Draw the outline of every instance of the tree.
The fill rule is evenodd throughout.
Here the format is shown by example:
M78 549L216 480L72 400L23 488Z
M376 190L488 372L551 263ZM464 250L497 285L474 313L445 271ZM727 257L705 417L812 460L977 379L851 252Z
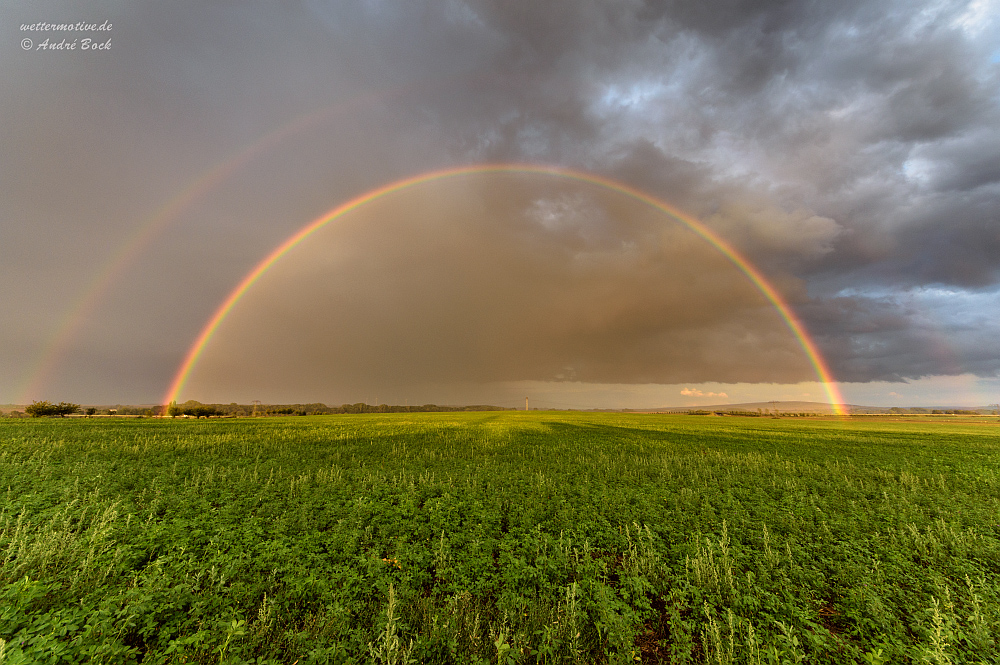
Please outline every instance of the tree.
M95 407L88 407L85 412L87 416L92 416L96 414L97 410Z
M61 402L57 404L53 404L47 401L35 401L25 408L25 412L33 417L52 416L63 416L75 413L80 410L80 405L66 402Z
M47 401L34 401L25 408L25 413L29 414L32 417L36 418L44 416L54 415L54 407L56 406Z
M61 402L56 406L57 410L57 414L55 415L63 416L80 412L80 405L71 403Z
M207 418L218 414L218 410L214 406L204 405L196 402L197 406L189 407L184 408L183 413L185 415L191 415L197 418L205 417Z

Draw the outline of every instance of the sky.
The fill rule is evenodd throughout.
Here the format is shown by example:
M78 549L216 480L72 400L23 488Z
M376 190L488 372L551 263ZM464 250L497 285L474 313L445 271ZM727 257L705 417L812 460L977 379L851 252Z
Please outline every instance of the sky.
M430 179L363 204L325 225L282 256L238 300L205 345L177 397L207 402L482 403L587 408L641 408L780 400L827 401L816 367L778 310L738 266L681 220L612 187L538 172L475 172L475 165L505 163L562 168L618 184L675 208L719 238L765 278L800 321L847 402L866 405L987 405L1000 397L1000 2L865 1L819 2L596 0L199 2L10 0L0 5L0 293L0 404L42 399L90 404L158 403L164 398L198 336L243 278L299 230L350 200L422 173L470 167L463 175Z

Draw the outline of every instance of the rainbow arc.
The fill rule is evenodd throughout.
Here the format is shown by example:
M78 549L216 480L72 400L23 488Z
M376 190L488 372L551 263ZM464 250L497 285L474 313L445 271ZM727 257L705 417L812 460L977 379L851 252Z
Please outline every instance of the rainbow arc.
M605 177L567 168L541 165L500 163L462 166L427 172L393 182L360 195L338 206L302 228L283 242L264 258L245 276L216 310L187 352L164 397L164 404L176 401L192 371L212 336L245 293L282 257L317 231L348 213L381 198L431 181L468 175L496 173L535 174L574 180L605 188L633 198L677 220L714 247L739 269L775 308L804 351L827 395L828 399L837 415L845 415L843 398L827 364L791 307L756 267L713 231L698 220L671 205L629 185Z

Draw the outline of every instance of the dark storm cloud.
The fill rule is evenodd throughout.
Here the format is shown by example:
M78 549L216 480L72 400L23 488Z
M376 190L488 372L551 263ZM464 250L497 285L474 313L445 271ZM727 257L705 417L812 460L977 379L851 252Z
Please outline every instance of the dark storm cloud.
M72 306L128 239L177 194L279 128L294 128L240 162L175 216L154 242L112 286L70 342L49 388L112 402L134 398L117 392L124 384L155 399L199 327L232 285L283 237L350 196L418 171L478 161L530 161L562 164L621 179L697 215L750 257L804 311L826 313L807 316L835 368L856 381L995 369L973 333L953 335L956 362L936 364L912 349L928 349L927 321L889 307L895 316L877 317L883 294L944 287L971 301L997 289L1000 262L997 218L1000 172L996 4L981 2L644 2L552 1L339 2L308 0L299 4L118 2L5 3L0 136L0 276L23 308L0 328L0 345L21 350L4 366L2 401L15 399ZM94 57L20 50L20 23L47 20L113 19L114 51ZM626 382L650 379L630 360L608 358L600 376ZM959 315L937 302L942 319ZM23 352L25 340L39 340L32 352ZM537 277L561 283L558 271ZM983 334L1000 335L992 321Z
M997 293L968 294L961 291L933 289L891 294L855 294L816 301L799 308L809 329L817 331L816 340L826 357L831 360L834 373L841 381L903 381L932 376L971 373L984 377L995 377L1000 371L1000 359L995 352L993 339L999 321Z
M996 196L1000 191L995 192L928 203L927 211L917 216L912 227L899 234L897 255L902 264L901 268L916 281L927 283L941 283L974 288L987 288L995 285L1000 277L1000 210L997 206Z

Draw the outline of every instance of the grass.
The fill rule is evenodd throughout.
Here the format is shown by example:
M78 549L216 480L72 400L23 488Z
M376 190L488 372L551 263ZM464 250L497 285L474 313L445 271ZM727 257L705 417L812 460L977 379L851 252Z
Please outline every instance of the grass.
M0 420L0 663L635 663L994 663L1000 651L1000 425L995 418L909 421L731 418L665 415L504 413L404 414L222 420Z

